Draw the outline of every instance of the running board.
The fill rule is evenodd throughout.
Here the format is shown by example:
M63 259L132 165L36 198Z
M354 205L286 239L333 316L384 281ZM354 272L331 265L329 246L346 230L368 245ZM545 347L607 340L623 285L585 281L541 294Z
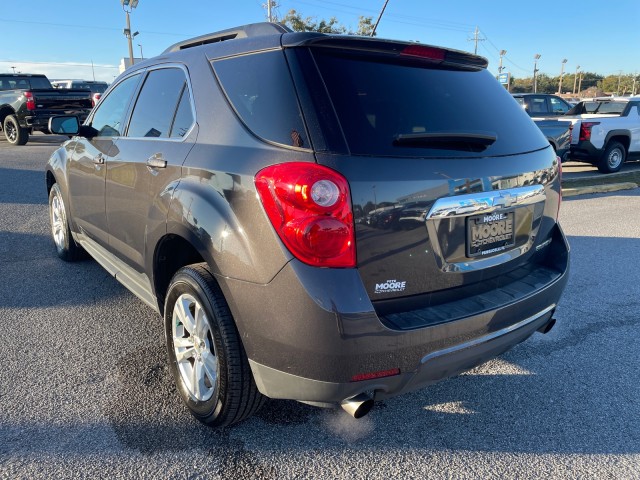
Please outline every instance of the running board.
M157 304L157 300L152 290L150 281L146 275L138 273L124 262L116 257L99 244L82 233L77 233L73 236L79 244L106 270L118 281L141 300L159 313L159 309Z

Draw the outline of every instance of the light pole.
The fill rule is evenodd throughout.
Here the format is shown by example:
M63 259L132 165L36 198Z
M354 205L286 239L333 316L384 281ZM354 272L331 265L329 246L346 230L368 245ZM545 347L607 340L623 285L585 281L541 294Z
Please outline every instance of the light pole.
M504 67L503 66L503 56L506 55L507 51L505 50L500 50L499 55L499 66L498 70L501 74Z
M564 72L564 67L567 62L567 59L563 59L561 65L561 72L560 76L558 93L561 94L562 92L562 83Z
M580 72L580 75L578 85L578 92L581 92L581 87L583 76L583 72Z
M144 59L142 45L140 44L138 44L139 48L140 48L141 58L142 59Z
M13 72L15 75L16 71L16 67L14 66L9 67L13 69Z
M576 71L574 79L573 94L574 96L576 93L576 88L578 76L578 70L580 69L580 65L577 65L576 67Z
M133 49L132 39L139 34L139 32L131 33L130 18L130 13L138 4L138 0L120 0L122 5L123 10L126 14L126 27L123 31L124 35L128 40L128 45L130 62L130 66L134 64Z
M537 74L538 70L537 67L537 63L541 56L540 54L535 54L534 59L533 81L533 93L537 93Z

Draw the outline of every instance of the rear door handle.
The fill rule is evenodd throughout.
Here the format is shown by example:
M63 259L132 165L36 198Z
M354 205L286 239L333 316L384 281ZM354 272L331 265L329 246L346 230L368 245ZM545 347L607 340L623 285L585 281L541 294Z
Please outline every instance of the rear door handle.
M166 168L167 164L167 162L163 157L161 153L157 153L148 158L147 163L148 166L156 168Z
M96 164L103 164L106 162L102 153L100 153L93 158L93 163Z

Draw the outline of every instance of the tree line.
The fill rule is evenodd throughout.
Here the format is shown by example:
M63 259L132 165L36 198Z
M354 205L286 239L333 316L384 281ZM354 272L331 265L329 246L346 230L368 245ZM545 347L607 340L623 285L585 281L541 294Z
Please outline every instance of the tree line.
M632 74L603 76L592 72L579 72L576 79L575 73L570 73L563 75L562 82L562 93L574 93L574 84L576 94L587 89L594 87L606 93L616 93L619 95L627 95L637 93L640 89L640 76ZM560 76L553 77L545 74L538 74L536 80L538 93L555 93L559 91L560 80ZM513 93L527 93L533 91L533 77L519 78L511 76L510 91Z

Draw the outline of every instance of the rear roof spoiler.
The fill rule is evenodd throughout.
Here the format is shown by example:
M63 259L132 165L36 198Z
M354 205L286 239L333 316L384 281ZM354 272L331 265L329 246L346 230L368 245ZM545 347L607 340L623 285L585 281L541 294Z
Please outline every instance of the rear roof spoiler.
M242 26L207 34L189 39L172 45L166 49L163 53L168 53L186 49L202 45L220 42L223 41L244 38L248 38L269 35L279 35L292 32L292 30L282 24L276 23L262 22Z

